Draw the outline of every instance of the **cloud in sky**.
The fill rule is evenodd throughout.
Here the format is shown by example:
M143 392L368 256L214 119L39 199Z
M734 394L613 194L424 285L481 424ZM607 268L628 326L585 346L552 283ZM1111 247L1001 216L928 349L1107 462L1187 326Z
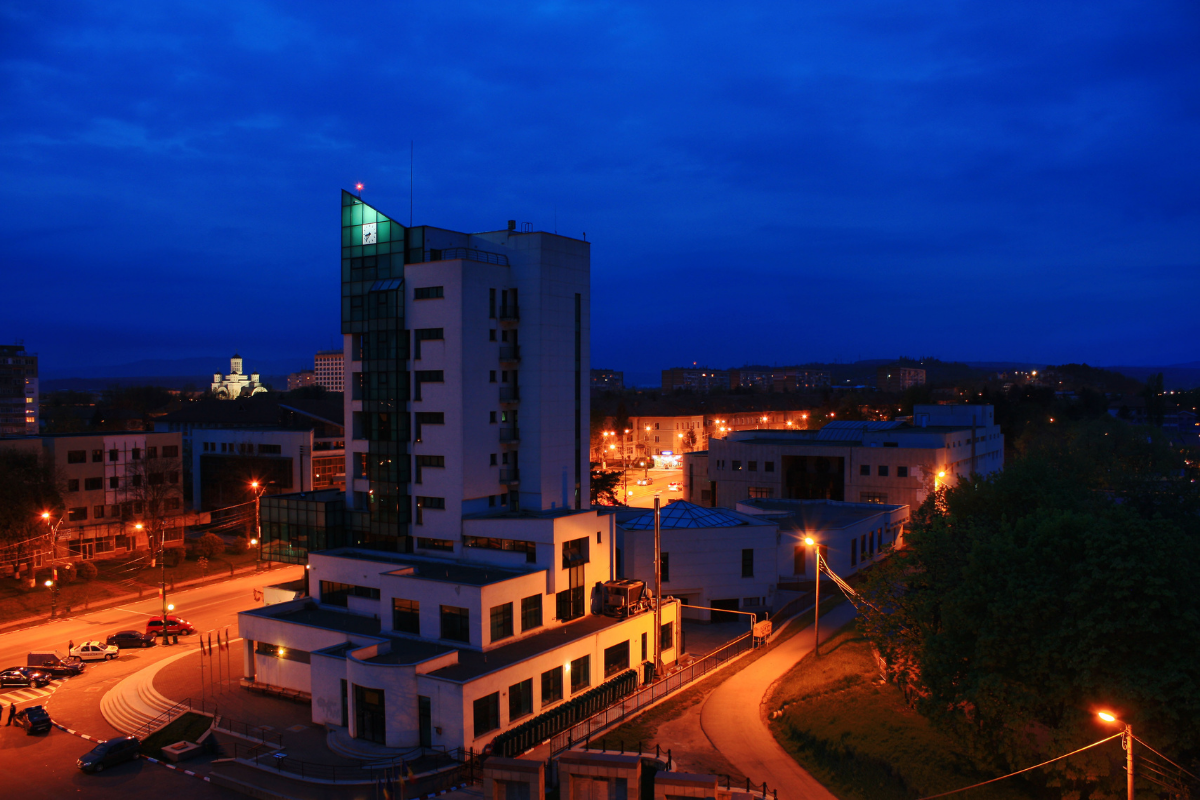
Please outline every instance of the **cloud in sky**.
M735 6L713 3L359 4L351 8L314 3L65 4L0 7L0 255L8 288L0 334L42 352L45 367L224 352L303 358L337 334L338 190L362 179L368 200L402 221L407 218L409 141L416 140L414 221L463 230L496 229L511 217L593 242L593 361L639 371L700 359L717 365L925 353L945 358L1154 363L1195 360L1199 246L1200 13L1194 3L873 3L850 2Z

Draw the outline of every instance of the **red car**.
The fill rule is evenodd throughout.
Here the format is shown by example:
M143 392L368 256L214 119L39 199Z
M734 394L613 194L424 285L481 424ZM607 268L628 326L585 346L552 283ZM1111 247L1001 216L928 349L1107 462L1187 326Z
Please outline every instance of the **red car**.
M196 633L195 629L190 622L169 614L166 618L167 621L166 632L172 635L186 635ZM163 617L161 616L152 617L147 621L145 633L155 636L161 636L163 632Z

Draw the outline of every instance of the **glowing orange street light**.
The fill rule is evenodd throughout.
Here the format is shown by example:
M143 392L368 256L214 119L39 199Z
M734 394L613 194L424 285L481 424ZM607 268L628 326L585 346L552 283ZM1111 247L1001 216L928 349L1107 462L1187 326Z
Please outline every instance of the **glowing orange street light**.
M807 536L804 540L805 545L813 547L815 558L815 583L814 628L814 656L819 656L819 598L820 576L820 563L821 559L820 550L813 537Z
M49 520L50 516L50 512L43 512L40 517L44 520Z
M1096 715L1105 723L1125 725L1122 734L1122 746L1126 753L1127 800L1134 800L1134 777L1133 736L1131 724L1126 723L1108 711L1101 711Z

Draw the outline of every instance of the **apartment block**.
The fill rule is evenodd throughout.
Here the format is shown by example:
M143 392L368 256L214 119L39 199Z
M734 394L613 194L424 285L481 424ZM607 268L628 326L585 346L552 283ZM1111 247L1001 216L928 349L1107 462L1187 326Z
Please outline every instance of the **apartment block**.
M703 367L684 367L667 369L662 371L662 392L669 392L680 390L685 390L703 393L715 391L728 391L731 385L729 371Z
M23 344L11 345L0 345L0 438L39 434L38 355L25 350Z
M325 350L315 353L313 374L315 384L321 386L331 392L343 392L345 383L345 356L343 350Z
M911 387L924 385L926 381L926 370L897 363L877 368L876 387L883 392L897 393L902 392Z

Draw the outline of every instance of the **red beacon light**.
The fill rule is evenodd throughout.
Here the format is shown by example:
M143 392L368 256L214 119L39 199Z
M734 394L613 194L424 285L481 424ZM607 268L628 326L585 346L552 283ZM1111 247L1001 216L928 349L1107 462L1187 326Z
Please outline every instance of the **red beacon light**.
M364 184L360 182L356 184L356 190L360 192L364 189Z

